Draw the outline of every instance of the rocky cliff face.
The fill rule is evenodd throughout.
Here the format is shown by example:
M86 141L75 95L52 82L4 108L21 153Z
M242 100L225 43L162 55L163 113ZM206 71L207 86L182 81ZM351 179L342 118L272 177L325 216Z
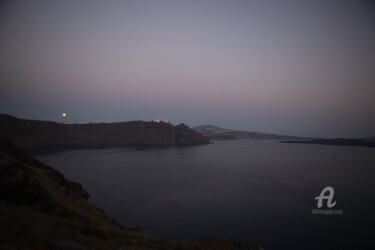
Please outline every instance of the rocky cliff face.
M0 138L0 249L61 249L140 249L237 249L262 250L258 245L249 245L231 240L220 240L213 238L196 240L189 242L181 242L153 237L144 233L138 229L127 229L119 225L113 220L107 217L103 211L87 201L88 194L80 184L66 180L63 175L50 167L38 161L22 151L7 140Z
M86 147L109 146L132 145L184 145L205 144L209 143L209 139L194 131L185 125L181 124L176 126L163 122L156 122L134 121L127 122L105 123L67 124L45 121L41 121L20 119L7 115L0 115L0 136L8 139L18 146L25 148L46 147Z

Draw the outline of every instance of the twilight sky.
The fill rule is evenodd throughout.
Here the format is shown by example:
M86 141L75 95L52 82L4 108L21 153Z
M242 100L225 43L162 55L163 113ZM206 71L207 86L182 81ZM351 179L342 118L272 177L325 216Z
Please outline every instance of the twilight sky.
M170 120L173 124L184 123L190 126L211 124L226 128L307 136L340 137L362 137L375 135L375 6L371 1L357 0L316 0L312 1L294 0L255 1L247 0L135 0L131 1L17 0L13 1L2 1L0 5L0 112L24 118L72 122L124 121L141 119L160 118ZM59 115L64 111L69 115L64 118Z

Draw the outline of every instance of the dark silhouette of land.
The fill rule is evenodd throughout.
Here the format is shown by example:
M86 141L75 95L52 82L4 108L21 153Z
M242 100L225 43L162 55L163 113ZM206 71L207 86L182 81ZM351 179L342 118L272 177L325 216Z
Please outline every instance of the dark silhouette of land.
M72 124L60 123L49 121L44 121L20 119L9 115L2 114L0 117L0 136L8 139L18 146L27 149L50 149L83 148L120 146L141 146L191 145L204 144L209 144L209 139L183 124L174 126L167 122L159 121L136 121L105 123L80 123Z

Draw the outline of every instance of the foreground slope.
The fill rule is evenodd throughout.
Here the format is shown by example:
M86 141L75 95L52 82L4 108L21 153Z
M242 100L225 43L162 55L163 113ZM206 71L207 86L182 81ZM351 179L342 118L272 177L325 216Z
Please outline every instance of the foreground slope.
M137 145L184 145L209 144L209 139L196 132L183 124L175 126L165 122L156 122L136 121L109 123L97 123L71 124L59 123L48 121L43 121L20 119L7 115L2 114L0 117L0 136L8 139L19 147L26 148L39 148L94 147L116 146Z
M84 191L80 184L66 180L62 174L28 155L8 141L0 137L0 249L254 249L262 249L256 245L248 245L231 240L203 239L187 242L180 242L152 237L139 230L126 229L119 225L113 220L107 217L103 211L87 201L88 193Z

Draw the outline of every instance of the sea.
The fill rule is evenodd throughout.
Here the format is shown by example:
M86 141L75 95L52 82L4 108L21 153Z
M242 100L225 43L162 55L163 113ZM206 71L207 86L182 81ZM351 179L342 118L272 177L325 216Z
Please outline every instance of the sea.
M38 159L64 174L66 178L80 183L90 194L89 200L126 228L138 228L154 236L179 240L187 240L214 237L220 239L228 238L249 243L258 243L265 249L375 249L375 148L342 146L280 143L274 140L249 140L216 141L208 145L164 147L132 148L117 148L63 151L55 153L33 155Z

